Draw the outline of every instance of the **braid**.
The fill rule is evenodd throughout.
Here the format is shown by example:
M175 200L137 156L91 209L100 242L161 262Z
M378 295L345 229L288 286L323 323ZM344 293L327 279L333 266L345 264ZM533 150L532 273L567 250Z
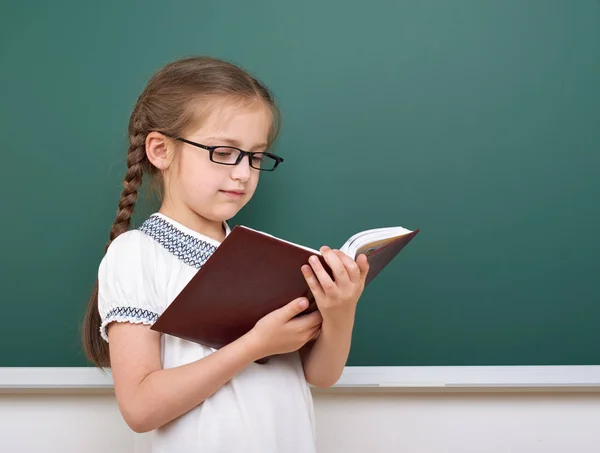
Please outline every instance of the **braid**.
M105 248L107 249L114 239L129 229L134 208L136 202L138 197L138 190L141 185L146 158L145 149L145 133L138 133L131 136L127 159L127 171L123 181L123 190L118 205L116 217L110 231L110 239Z
M145 149L145 136L144 129L138 120L132 124L139 132L130 135L130 144L127 157L127 171L123 183L123 190L119 201L117 214L110 232L110 239L105 248L105 252L114 239L129 229L132 214L138 195L138 190L141 185L144 169L147 164ZM101 322L100 316L97 308L98 298L98 280L94 285L90 301L84 320L82 334L83 345L86 356L92 360L98 367L110 367L110 357L108 345L100 336L98 328Z

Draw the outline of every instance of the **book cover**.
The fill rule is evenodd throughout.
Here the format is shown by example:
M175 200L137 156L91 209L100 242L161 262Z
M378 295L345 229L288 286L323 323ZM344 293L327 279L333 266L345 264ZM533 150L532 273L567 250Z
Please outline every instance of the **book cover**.
M317 255L328 273L333 274L318 251L288 242L243 226L236 226L197 273L159 317L150 329L218 349L242 336L253 328L259 319L299 297L305 296L312 302L313 298L301 272L301 266L308 263L310 255ZM367 284L373 280L383 269L414 237L419 231L403 230L400 235L378 237L372 233L361 246L360 237L356 243L357 253L363 253L367 256L370 267ZM316 309L316 305L312 303L303 313L308 313ZM353 257L358 256L346 247L341 249Z

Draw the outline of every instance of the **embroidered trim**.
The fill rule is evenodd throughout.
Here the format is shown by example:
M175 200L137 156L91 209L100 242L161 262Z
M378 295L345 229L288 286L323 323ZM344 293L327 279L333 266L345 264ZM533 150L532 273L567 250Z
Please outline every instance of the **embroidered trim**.
M118 307L109 311L101 325L100 330L102 338L108 342L107 325L112 322L129 322L139 324L152 325L158 319L158 314L149 310L133 307Z
M216 249L214 245L195 237L181 231L165 220L157 216L150 216L139 228L140 231L152 238L180 260L196 269L200 269Z

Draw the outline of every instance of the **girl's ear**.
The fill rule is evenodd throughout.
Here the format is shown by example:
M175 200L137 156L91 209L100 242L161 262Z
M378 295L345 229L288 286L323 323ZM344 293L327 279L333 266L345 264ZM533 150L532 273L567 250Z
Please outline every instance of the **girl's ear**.
M172 145L167 137L160 133L153 131L147 135L145 144L146 152L149 161L159 170L164 171L168 169L173 160L174 151Z

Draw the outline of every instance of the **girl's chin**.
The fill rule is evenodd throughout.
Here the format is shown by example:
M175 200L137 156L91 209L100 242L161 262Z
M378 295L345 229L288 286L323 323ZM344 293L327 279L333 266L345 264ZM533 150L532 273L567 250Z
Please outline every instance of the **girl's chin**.
M237 215L243 206L242 204L238 203L230 203L225 206L220 206L219 209L213 210L212 215L212 220L219 221L226 221Z

